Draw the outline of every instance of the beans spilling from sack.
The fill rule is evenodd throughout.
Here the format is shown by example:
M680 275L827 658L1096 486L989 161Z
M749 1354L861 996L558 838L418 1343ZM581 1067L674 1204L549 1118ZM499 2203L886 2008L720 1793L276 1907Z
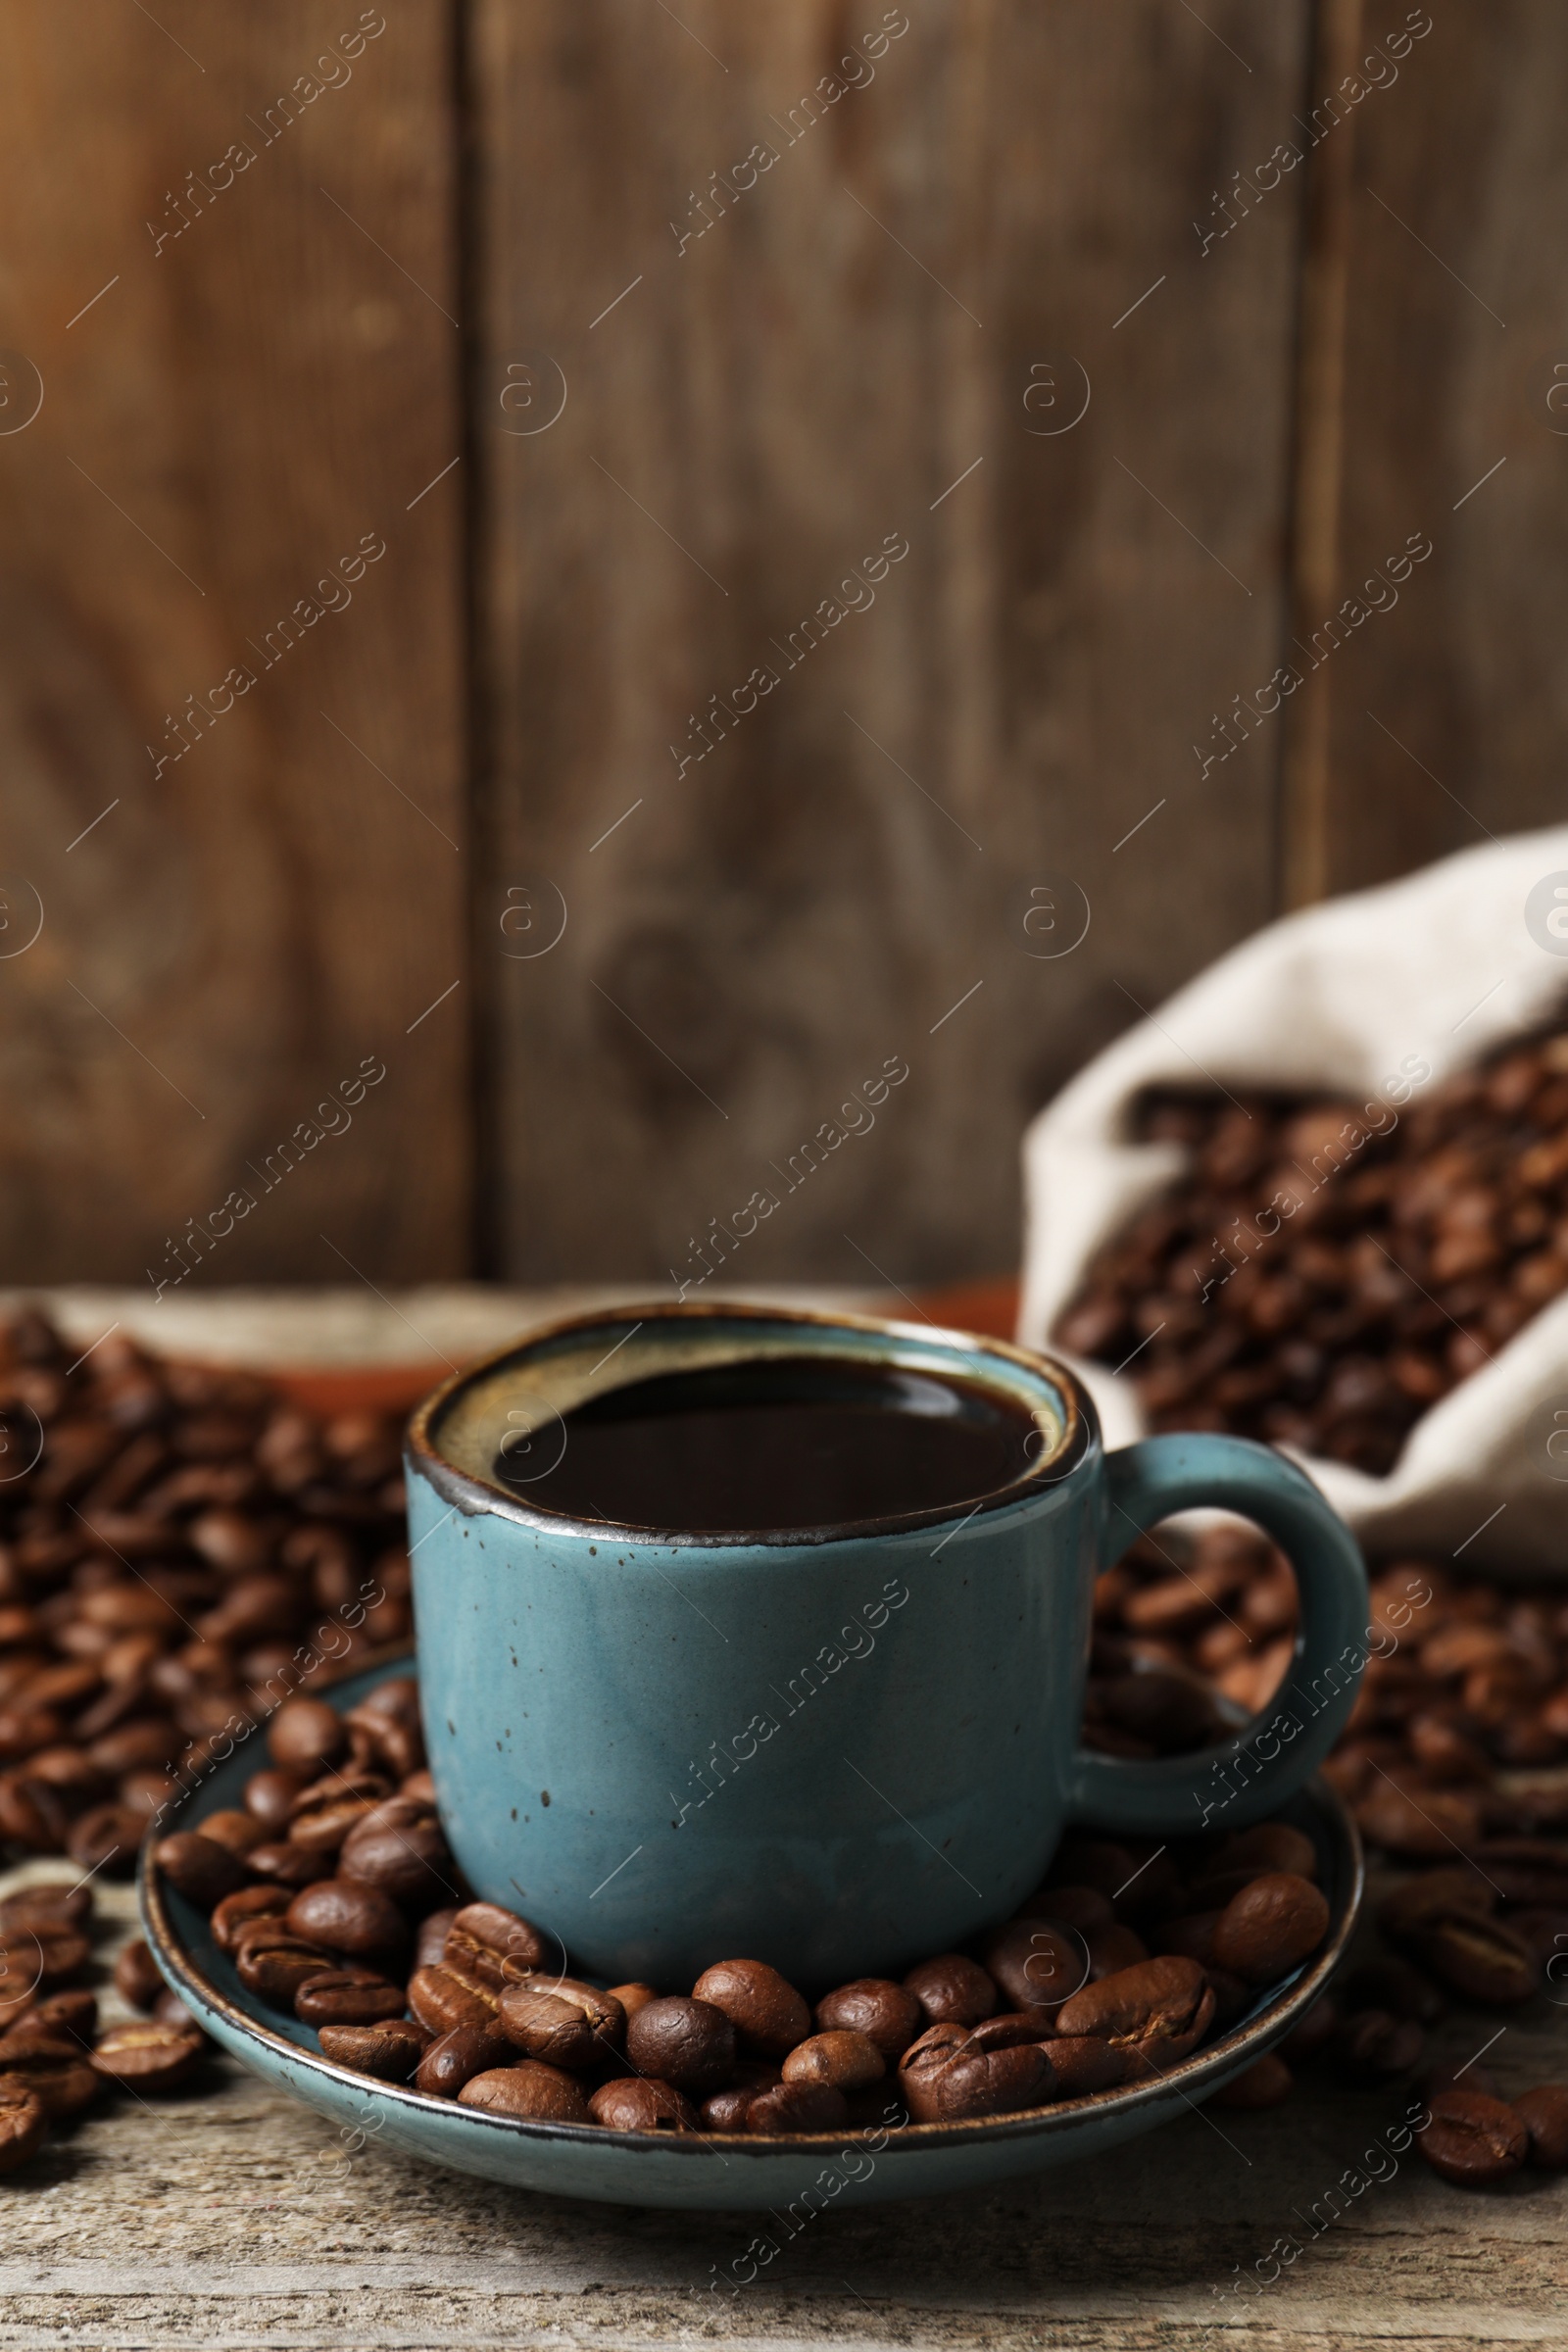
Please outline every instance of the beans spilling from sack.
M268 1731L271 1762L246 1783L243 1808L216 1812L156 1843L152 1859L166 1881L211 1918L214 1937L253 1995L318 2029L323 2053L346 2067L491 2112L621 2131L771 2134L985 2118L1159 2076L1233 2022L1321 1945L1331 1918L1310 1839L1279 1823L1164 1849L1072 1837L1062 1844L1048 1882L1005 1923L965 1951L935 1954L897 1980L862 1977L810 2002L764 1959L718 1959L689 1987L594 1984L570 1973L549 1929L470 1895L443 1839L420 1740L416 1684L399 1676L339 1718L322 1698L290 1700Z
M30 1854L67 1851L84 1868L129 1872L145 1827L181 1782L237 1742L312 1676L412 1632L398 1432L395 1422L362 1412L324 1420L295 1407L262 1378L156 1360L114 1333L82 1359L41 1316L25 1312L0 1331L0 1844Z
M1139 1139L1182 1147L1192 1170L1095 1255L1081 1291L1053 1335L1065 1349L1128 1369L1153 1429L1212 1429L1251 1436L1385 1475L1414 1422L1568 1288L1568 1032L1506 1050L1484 1064L1413 1095L1409 1077L1368 1102L1151 1093L1140 1109Z

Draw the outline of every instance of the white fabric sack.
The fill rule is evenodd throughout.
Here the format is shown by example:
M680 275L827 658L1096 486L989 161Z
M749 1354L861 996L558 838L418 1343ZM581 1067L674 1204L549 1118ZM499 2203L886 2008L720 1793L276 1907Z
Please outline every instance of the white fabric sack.
M1568 878L1568 826L1522 835L1454 856L1399 881L1286 916L1229 954L1101 1054L1034 1120L1025 1138L1026 1248L1019 1340L1046 1348L1097 1250L1185 1171L1183 1147L1127 1141L1132 1101L1150 1085L1251 1087L1369 1098L1412 1056L1432 1065L1428 1087L1550 1020L1568 1001L1568 941L1542 911L1556 905L1546 877ZM1568 1581L1568 1295L1562 1295L1413 1426L1392 1473L1382 1478L1319 1457L1296 1456L1372 1552L1410 1551ZM1089 1387L1112 1446L1146 1434L1134 1381L1057 1350Z

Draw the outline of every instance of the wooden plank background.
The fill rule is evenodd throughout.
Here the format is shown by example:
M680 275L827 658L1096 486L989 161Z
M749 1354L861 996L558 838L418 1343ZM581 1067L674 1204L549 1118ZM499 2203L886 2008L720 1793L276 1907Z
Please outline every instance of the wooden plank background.
M698 1278L748 1200L777 1201L724 1262L730 1278L922 1283L1007 1268L1017 1252L1017 1139L1029 1115L1088 1054L1277 909L1555 814L1564 689L1552 659L1563 586L1568 352L1550 274L1568 193L1560 141L1568 23L1539 0L1457 16L1370 0L949 0L742 11L713 0L432 0L215 16L187 0L91 16L0 0L0 193L25 229L0 255L0 1278L166 1281ZM1433 552L1313 669L1298 651L1413 535ZM1293 662L1302 687L1261 720L1258 690ZM829 1121L844 1139L806 1176L800 1149Z

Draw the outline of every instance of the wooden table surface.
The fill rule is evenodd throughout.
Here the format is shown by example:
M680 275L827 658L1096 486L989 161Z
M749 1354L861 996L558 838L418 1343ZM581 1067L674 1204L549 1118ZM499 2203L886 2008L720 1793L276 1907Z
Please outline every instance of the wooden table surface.
M501 2188L343 2141L335 2129L219 2056L198 2083L157 2106L120 2100L52 2140L28 2172L0 2182L0 2347L393 2347L651 2344L1087 2347L1089 2352L1197 2343L1271 2347L1568 2344L1568 2179L1526 2174L1483 2196L1459 2191L1386 2144L1411 2095L1401 2087L1351 2096L1306 2084L1284 2109L1262 2116L1195 2113L1141 2141L1055 2173L941 2202L821 2212L794 2235L770 2216L647 2214ZM1568 2074L1568 2011L1542 1999L1509 2022L1485 2058L1505 2091ZM1467 2059L1498 2032L1499 2018L1479 2011L1449 2022L1437 2047ZM778 2245L752 2284L733 2293L719 2278L762 2228ZM303 1307L278 1360L306 1361L312 1321L331 1325L330 1300ZM123 1886L106 1888L100 1906L128 1935L134 1895ZM63 1867L35 1861L0 1879L0 1891ZM1300 2250L1287 2264L1271 2251L1282 2238Z

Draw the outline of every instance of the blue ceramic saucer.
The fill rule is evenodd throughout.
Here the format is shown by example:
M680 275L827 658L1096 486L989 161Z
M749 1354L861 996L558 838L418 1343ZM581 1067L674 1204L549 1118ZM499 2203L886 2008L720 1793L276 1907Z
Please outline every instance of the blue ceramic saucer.
M1130 2085L1001 2118L953 2124L772 2137L636 2134L494 2116L354 2073L322 2057L316 2031L271 2009L241 1985L231 1961L215 1946L206 1918L148 1868L144 1847L139 1886L143 1932L164 1975L213 2037L252 2071L378 2145L509 2185L618 2204L700 2209L782 2209L798 2202L881 2201L957 2191L1079 2160L1149 2131L1202 2101L1283 2037L1324 1988L1348 1946L1362 1893L1362 1862L1356 1831L1336 1794L1318 1780L1280 1812L1313 1839L1331 1914L1329 1937L1308 1964L1258 1995L1245 2020L1151 2083ZM242 1750L171 1810L166 1829L195 1829L212 1812L241 1804L244 1782L263 1760ZM336 1686L333 1700L348 1707L409 1661L384 1659Z

